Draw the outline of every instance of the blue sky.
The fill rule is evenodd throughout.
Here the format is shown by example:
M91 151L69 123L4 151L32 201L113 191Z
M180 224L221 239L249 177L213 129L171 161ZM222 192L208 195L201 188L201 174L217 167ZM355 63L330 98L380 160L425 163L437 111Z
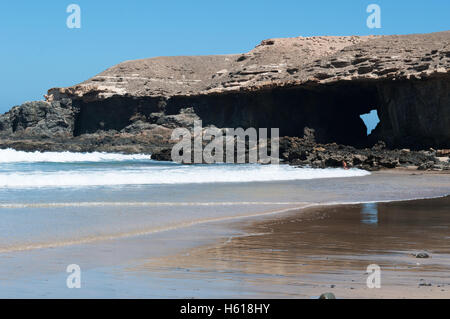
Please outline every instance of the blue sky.
M139 0L115 1L93 0L65 0L29 1L16 0L0 2L0 88L0 112L5 112L12 106L31 100L40 100L49 88L68 86L81 82L111 66L125 60L167 55L196 55L238 53L250 50L265 38L322 35L352 35L421 33L450 30L450 0L373 0L369 1L349 0L342 1L330 0L303 1L299 0L256 1L252 0L229 0L225 1L203 0L175 0L165 1ZM381 7L382 29L369 29L366 25L366 7L373 2ZM81 7L81 29L68 29L66 25L66 8L73 2Z

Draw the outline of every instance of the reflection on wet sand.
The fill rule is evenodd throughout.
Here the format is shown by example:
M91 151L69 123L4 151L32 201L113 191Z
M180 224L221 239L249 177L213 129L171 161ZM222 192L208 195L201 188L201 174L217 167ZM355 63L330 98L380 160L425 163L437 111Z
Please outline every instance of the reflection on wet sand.
M204 289L221 289L222 297L236 297L244 291L250 297L314 297L325 291L332 291L339 297L390 297L394 298L409 297L450 298L450 197L445 198L404 202L378 203L313 208L268 220L240 222L231 225L243 231L243 235L229 238L217 245L198 248L175 256L152 260L136 271L141 273L158 272L163 277L182 280L189 278L191 284ZM366 285L366 267L371 264L381 265L381 289L369 289ZM424 250L432 257L427 259L414 258L413 254Z
M378 223L378 203L366 203L361 205L361 223L377 225Z

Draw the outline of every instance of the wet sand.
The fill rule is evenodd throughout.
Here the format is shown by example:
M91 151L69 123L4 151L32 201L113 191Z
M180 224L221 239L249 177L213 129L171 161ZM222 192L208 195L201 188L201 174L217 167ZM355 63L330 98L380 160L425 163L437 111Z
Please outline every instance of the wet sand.
M213 296L232 297L305 298L315 298L323 292L332 292L339 298L450 298L450 197L445 198L384 203L316 207L258 221L252 220L229 223L230 227L240 231L241 235L225 238L219 243L196 248L177 255L150 260L133 271L145 273L151 272L165 279L165 284L170 286L172 282L187 282L192 290L202 290L206 297L209 289ZM366 269L371 263L381 266L381 288L368 288L366 282L368 275ZM431 258L420 259L412 255L419 252L427 252ZM234 283L234 287L228 287L224 282ZM220 294L213 289L221 290Z

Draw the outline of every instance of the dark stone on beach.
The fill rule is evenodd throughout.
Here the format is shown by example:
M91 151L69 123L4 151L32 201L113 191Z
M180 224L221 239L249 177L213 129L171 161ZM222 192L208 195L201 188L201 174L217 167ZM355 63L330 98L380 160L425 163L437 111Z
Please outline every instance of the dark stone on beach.
M297 166L318 168L331 167L343 167L345 161L348 168L353 167L366 170L373 171L381 169L389 169L399 167L418 166L422 165L422 169L434 169L436 159L431 152L404 150L398 150L385 148L385 144L381 142L371 148L360 149L350 146L340 145L335 143L327 144L321 144L314 142L309 130L307 138L289 137L284 137L280 139L280 156L283 161ZM450 167L450 163L441 162L443 167Z
M419 283L419 287L431 287L432 285L431 283L424 281L426 280L421 279Z
M335 295L333 293L327 292L328 293L324 293L320 295L319 299L336 299Z
M433 168L434 166L434 162L432 161L428 161L424 163L419 164L418 170L428 170Z
M159 161L171 161L171 149L169 148L162 148L164 149L159 149L155 151L151 154L151 158L154 160Z
M424 252L421 252L414 255L416 256L414 257L419 258L429 258L429 255L428 254Z

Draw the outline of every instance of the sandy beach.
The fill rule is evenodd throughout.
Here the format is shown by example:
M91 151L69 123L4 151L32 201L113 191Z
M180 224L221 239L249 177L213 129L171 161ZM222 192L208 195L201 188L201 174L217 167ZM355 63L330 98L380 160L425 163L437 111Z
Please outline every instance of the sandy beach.
M450 200L447 196L450 192L450 175L408 171L384 171L362 176L326 178L285 181L152 185L109 187L41 188L32 190L5 190L0 193L2 219L0 261L0 297L7 298L306 298L317 298L321 293L332 292L339 298L450 298ZM66 266L78 264L82 271L82 289L68 289ZM381 288L370 289L366 287L367 267L370 263L381 266ZM424 251L431 257L421 260L412 255ZM15 198L28 200L18 203ZM65 199L55 203L54 198Z
M332 292L339 298L450 298L450 196L445 198L386 203L378 203L309 208L264 220L233 223L228 225L246 234L233 236L221 242L189 250L181 254L152 260L142 266L141 271L164 273L182 280L188 278L200 289L221 276L230 281L242 281L241 286L249 291L247 297L286 298L314 298L325 292ZM377 263L381 268L381 288L369 289L366 284L366 266ZM427 252L431 258L420 259L413 256L420 252ZM232 294L227 297L238 297Z

